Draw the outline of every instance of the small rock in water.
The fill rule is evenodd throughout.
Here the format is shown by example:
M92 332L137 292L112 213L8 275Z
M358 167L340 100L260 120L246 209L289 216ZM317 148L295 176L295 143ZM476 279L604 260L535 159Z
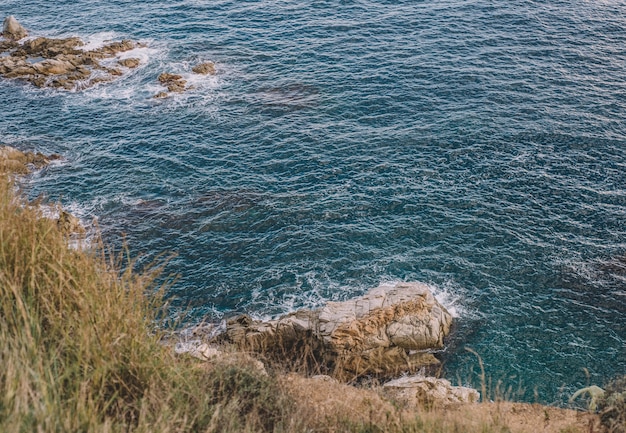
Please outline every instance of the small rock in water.
M158 81L163 84L167 84L176 81L182 80L182 76L177 74L165 73L161 73L158 77Z
M6 17L3 23L3 30L2 35L6 38L12 40L19 40L29 35L27 31L12 15L7 17Z
M201 64L197 65L192 68L192 71L197 74L208 75L206 74L214 75L216 72L214 63L210 62L206 62Z
M162 85L166 86L169 92L177 93L181 93L188 89L186 87L186 82L181 75L169 73L162 73L158 76L158 80ZM160 92L153 98L163 98L168 96L168 94L164 92Z
M85 228L77 217L64 210L61 209L57 221L57 225L65 234L69 235L73 234L84 235L86 231Z

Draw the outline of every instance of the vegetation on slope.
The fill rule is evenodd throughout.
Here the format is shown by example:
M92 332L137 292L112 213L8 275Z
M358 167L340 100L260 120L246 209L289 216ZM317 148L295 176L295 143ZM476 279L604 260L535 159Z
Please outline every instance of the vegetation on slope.
M159 291L153 286L154 271L136 275L128 265L120 272L120 261L111 260L100 246L89 252L68 248L66 236L54 220L42 217L39 210L17 199L10 182L4 177L0 182L0 366L0 432L47 431L206 431L212 426L216 432L224 422L235 430L271 431L283 410L273 382L241 365L209 371L198 367L198 362L187 358L175 358L171 350L161 344L155 327L162 304Z

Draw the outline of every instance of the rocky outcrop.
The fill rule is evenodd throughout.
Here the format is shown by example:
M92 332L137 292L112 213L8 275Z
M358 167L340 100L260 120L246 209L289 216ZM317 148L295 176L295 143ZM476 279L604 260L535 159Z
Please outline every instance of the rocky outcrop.
M51 87L78 90L89 87L97 83L109 81L122 74L121 70L104 66L99 61L114 58L120 53L132 50L140 45L130 40L116 41L95 49L89 50L82 49L84 43L77 37L55 39L51 38L39 37L21 43L15 42L20 34L21 27L13 17L8 17L5 21L3 36L7 39L0 42L0 77L24 80L38 87ZM138 59L127 59L119 61L121 65L130 68L136 67L139 63Z
M446 309L435 299L427 285L420 283L398 283L394 285L383 285L372 290L362 297L343 302L330 302L322 308L315 310L300 310L269 322L256 321L245 315L229 320L226 325L226 336L230 342L243 349L296 358L311 355L315 361L327 366L332 375L357 377L365 374L392 375L439 363L430 350L443 348L443 339L449 333L452 319Z
M15 41L23 38L29 35L27 31L13 16L9 16L4 19L3 25L3 29L2 36L7 39Z
M28 174L34 170L39 170L51 163L52 161L61 159L61 156L57 154L45 155L39 152L21 151L13 147L0 145L0 175L24 175ZM55 221L63 233L70 237L79 238L86 234L86 229L77 217L64 210L59 204L42 204L42 199L40 197L28 205L38 207L44 216Z
M49 164L51 161L60 159L61 157L56 154L49 155L47 156L38 152L23 152L10 146L0 146L0 173L9 174L18 174L22 175L30 173L32 169L39 169Z
M387 397L412 407L425 406L445 406L457 404L476 403L480 400L480 394L475 389L466 387L456 386L452 386L448 380L417 375L418 376L407 376L388 382L383 385L383 392Z

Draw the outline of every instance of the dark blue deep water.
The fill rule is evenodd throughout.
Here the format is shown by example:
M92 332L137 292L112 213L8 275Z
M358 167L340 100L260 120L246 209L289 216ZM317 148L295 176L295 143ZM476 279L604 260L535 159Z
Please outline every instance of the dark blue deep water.
M476 385L477 360L464 346L480 352L491 382L513 387L519 399L562 404L574 389L626 372L626 2L621 0L532 1L528 0L260 1L188 0L154 1L1 0L0 16L12 14L35 35L78 36L92 43L129 37L149 45L132 54L142 59L141 67L116 81L80 92L35 89L17 81L0 81L0 141L24 149L61 153L66 160L24 180L27 193L61 201L88 224L95 218L107 242L119 246L123 235L144 264L163 252L175 253L165 272L180 275L169 291L175 306L189 308L194 319L217 320L240 311L264 317L358 295L384 281L413 280L431 283L443 303L456 311L458 326L443 355L445 377ZM154 100L160 72L184 73L196 89L170 99ZM190 67L207 59L216 63L217 76L192 77Z

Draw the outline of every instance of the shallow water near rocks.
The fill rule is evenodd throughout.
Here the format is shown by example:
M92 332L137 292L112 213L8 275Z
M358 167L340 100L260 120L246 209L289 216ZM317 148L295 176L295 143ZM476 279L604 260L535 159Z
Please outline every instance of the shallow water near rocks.
M447 306L457 311L457 327L443 354L445 378L477 385L478 362L465 345L479 353L493 382L513 387L516 399L562 404L576 388L604 381L626 370L626 62L626 2L620 1L409 1L210 1L58 2L4 0L0 15L14 15L34 36L79 37L94 47L108 40L132 39L148 44L136 56L142 64L113 82L78 92L36 89L15 81L0 81L0 141L24 149L63 154L66 160L28 178L27 193L58 199L86 222L96 217L107 241L119 246L124 232L132 252L146 264L163 251L177 253L165 270L180 275L169 291L175 306L190 309L193 321L244 312L265 317L359 295L385 281L412 280L430 283ZM163 89L156 80L161 71L181 74L195 89L160 101L151 97ZM216 63L216 76L192 75L191 67L207 60Z

